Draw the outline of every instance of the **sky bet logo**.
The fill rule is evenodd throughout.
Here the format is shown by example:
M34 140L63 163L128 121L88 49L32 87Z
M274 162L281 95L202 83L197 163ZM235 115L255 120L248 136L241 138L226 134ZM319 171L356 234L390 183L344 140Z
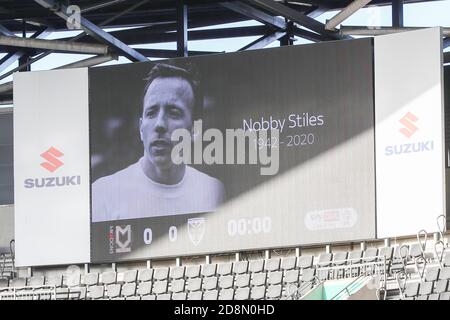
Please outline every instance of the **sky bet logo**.
M32 188L37 188L58 187L80 185L81 183L81 175L75 175L73 176L61 176L51 177L31 178L25 179L24 183L24 187L29 189ZM40 164L41 167L52 173L65 164L58 158L59 158L65 155L62 152L54 147L50 147L49 149L40 155L43 158L47 161Z
M400 155L410 153L414 153L432 151L434 148L434 140L430 140L424 141L411 142L398 145L391 145L385 147L385 156ZM398 121L404 126L398 131L401 133L407 138L410 139L419 129L415 124L419 119L417 116L410 112L408 112Z

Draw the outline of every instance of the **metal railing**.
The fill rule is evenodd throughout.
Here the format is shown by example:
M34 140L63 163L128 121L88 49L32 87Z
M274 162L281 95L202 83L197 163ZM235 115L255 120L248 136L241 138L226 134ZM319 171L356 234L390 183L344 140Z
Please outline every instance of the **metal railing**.
M340 279L339 275L342 275L342 279L355 277L354 271L358 271L357 279L361 277L361 275L366 276L371 276L378 275L382 276L379 282L384 284L383 287L386 287L387 277L387 265L385 256L374 256L376 257L359 258L342 260L330 262L330 263L339 265L323 267L316 267L316 274L312 281L306 282L297 287L291 283L291 287L296 289L291 293L288 284L284 299L287 300L297 300L299 299L319 285L327 280L335 280ZM322 280L318 274L325 271L327 275L326 279ZM364 262L364 259L375 260L370 262Z
M286 296L281 298L281 300L298 300L307 293L311 291L316 288L316 287L322 283L317 276L314 276L312 280L312 281L305 282L300 285L300 287L298 287L294 284L291 283L287 285L286 293ZM294 288L294 292L290 292L290 288Z
M329 300L341 300L346 294L349 298L352 294L356 293L351 291L356 288L357 288L362 284L368 280L368 278L372 277L373 275L369 272L367 271L363 273L359 275L359 276L346 286L334 296Z
M3 300L56 300L57 294L56 285L44 285L42 286L37 286L15 287L9 287L5 288L0 291L0 299Z

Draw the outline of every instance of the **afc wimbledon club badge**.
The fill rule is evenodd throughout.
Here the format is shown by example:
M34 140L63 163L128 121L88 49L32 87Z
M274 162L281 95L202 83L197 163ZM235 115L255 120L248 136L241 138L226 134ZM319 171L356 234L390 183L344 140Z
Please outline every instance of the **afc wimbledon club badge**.
M192 243L196 246L202 241L205 231L205 223L206 219L204 218L191 218L193 219L188 219L188 234L190 239Z

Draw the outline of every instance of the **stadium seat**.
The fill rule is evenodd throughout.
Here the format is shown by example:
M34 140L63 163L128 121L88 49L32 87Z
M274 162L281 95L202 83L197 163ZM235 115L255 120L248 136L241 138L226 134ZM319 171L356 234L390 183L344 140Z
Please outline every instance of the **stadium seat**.
M136 270L129 270L124 273L123 280L126 283L131 283L136 282L137 278L138 271Z
M234 278L232 275L228 275L226 276L221 276L219 279L219 288L224 289L232 288L233 286Z
M201 291L192 291L194 292L189 292L188 295L187 300L202 300L202 298L203 292Z
M298 283L299 281L299 270L290 270L286 272L284 278L284 283Z
M197 291L201 289L202 281L202 279L200 278L191 278L193 279L188 279L187 287L188 291Z
M443 267L440 271L439 276L439 280L446 280L450 279L450 267Z
M368 248L364 251L363 258L363 262L367 263L371 262L375 262L377 260L378 252L378 248Z
M84 275L84 285L89 286L93 286L98 284L99 276L99 274L97 273L88 273Z
M450 254L446 254L444 257L443 262L444 267L450 267Z
M82 286L81 279L81 274L79 273L75 273L77 274L71 274L66 276L66 278L65 282L68 287L77 287Z
M301 270L302 269L312 268L313 264L314 257L310 255L306 255L304 256L300 256L298 259L298 266Z
M419 300L423 301L424 300L428 300L428 295L420 295L416 297L415 300Z
M184 292L176 292L178 293L173 293L172 296L172 300L187 300L187 294Z
M185 279L176 279L178 280L173 280L171 283L171 292L176 293L183 292L185 288Z
M266 282L266 273L254 273L252 276L251 281L251 285L254 286L265 286Z
M256 286L251 288L251 299L254 300L260 300L265 298L266 287L264 286Z
M149 295L141 296L141 300L156 300L156 295L152 294Z
M429 282L433 281L437 281L439 277L440 268L438 267L431 267L426 269L425 277L425 281Z
M217 265L215 264L205 264L201 266L203 267L202 268L201 273L203 277L210 277L215 276L216 272Z
M139 270L138 277L138 281L141 282L145 282L152 281L153 277L153 269L146 268L148 269L143 269Z
M107 285L112 284L117 282L117 273L114 271L109 271L101 274L101 283L105 285Z
M157 294L157 295L165 293L167 293L168 285L167 279L162 281L157 281L153 283L152 294Z
M406 297L415 297L418 295L419 285L421 283L417 282L408 282L405 284L404 295Z
M336 266L341 266L346 264L347 260L348 253L346 252L335 252L333 256L333 265ZM340 269L336 270L332 270L333 278L340 278L344 276L344 271L346 270Z
M329 274L330 273L328 269L321 269L317 270L317 276L321 282L322 281L328 280Z
M309 282L313 280L315 276L315 269L305 269L302 274L301 277L301 281L304 282Z
M58 274L60 275L53 275L46 277L46 279L45 284L48 285L52 286L56 286L56 288L61 288L63 285L63 278L62 274Z
M218 300L218 290L214 289L215 290L207 290L203 292L203 300Z
M120 284L114 283L116 284L110 284L106 285L106 296L110 299L112 299L120 297L122 287L121 284Z
M141 282L138 287L137 290L137 294L141 296L149 295L151 292L152 287L152 283L150 282Z
M281 264L281 269L285 271L295 269L296 267L297 259L298 258L294 256L292 257L286 257L282 259Z
M431 294L428 296L428 300L439 300L439 294Z
M419 295L428 295L432 293L433 289L433 282L424 282L420 283L419 291Z
M264 265L264 260L253 260L249 262L249 272L254 273L258 273L263 271Z
M9 280L7 279L0 279L0 292L3 291L9 290L8 288L9 284Z
M250 284L250 274L240 274L235 277L235 286L238 288L244 287L248 287Z
M390 262L393 256L394 248L392 247L381 247L379 251L379 256L385 258L386 262Z
M127 297L126 300L141 300L141 297L139 296L129 296L131 297Z
M183 266L180 266L176 267L172 267L170 270L170 278L175 280L178 279L182 279L185 275L185 267Z
M234 296L234 289L232 288L227 288L229 289L224 289L220 290L219 297L218 301L219 300L233 300Z
M269 286L267 290L266 298L271 299L279 299L281 296L282 290L282 286L280 285L276 285L272 286Z
M69 290L69 299L74 300L83 300L87 299L87 288L83 286L79 286L81 287L70 287ZM63 287L62 289L64 289Z
M271 259L265 260L264 270L268 272L274 271L278 271L280 267L281 259L279 258L275 258Z
M160 281L164 280L168 280L169 274L169 268L165 267L166 268L158 268L154 269L154 273L153 276L154 280Z
M232 263L220 263L222 264L218 264L217 270L217 274L220 276L224 276L229 275L232 273Z
M27 282L27 286L32 287L42 287L44 285L45 281L45 277L43 276L33 276L35 277L28 278Z
M349 252L348 257L349 263L347 264L360 264L363 253L361 250L357 250Z
M25 287L26 285L27 280L26 278L22 278L18 277L19 278L14 278L10 280L9 285L11 287L16 288L21 287Z
M268 278L268 284L271 285L277 285L282 283L283 274L282 271L273 271L269 273Z
M250 295L250 289L251 288L247 287L236 288L234 299L237 300L248 300Z
M200 277L200 265L193 265L191 266L187 266L186 269L185 273L185 277L190 278L195 278Z
M436 280L435 286L434 293L438 293L439 294L447 291L448 281L449 280L438 280L437 282Z
M421 244L417 243L412 243L409 249L409 255L414 258L417 258L423 256L423 254Z
M316 264L320 267L326 267L331 266L331 263L333 255L332 253L321 253L319 256L318 263Z
M135 296L136 294L136 283L134 282L127 282L129 283L125 283L122 287L121 295L127 299L130 297ZM150 291L149 289L148 294Z
M235 262L233 268L233 273L237 275L247 273L248 269L249 262L247 261L237 261L239 262Z
M89 299L100 299L104 298L104 286L100 285L91 285L88 290L88 295Z
M447 301L450 300L450 292L443 292L445 293L441 293L439 296L439 300L443 300Z
M345 265L348 254L347 252L335 252L333 258L333 265L337 266L341 265Z
M203 278L202 284L202 288L205 290L212 290L217 288L217 277L213 276L209 277Z
M171 300L171 293L163 293L165 294L160 294L156 296L156 300Z

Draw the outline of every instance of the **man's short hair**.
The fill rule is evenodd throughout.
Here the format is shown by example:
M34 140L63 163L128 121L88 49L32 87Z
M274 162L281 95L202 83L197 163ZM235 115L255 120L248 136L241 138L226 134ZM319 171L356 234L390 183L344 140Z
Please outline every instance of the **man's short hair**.
M187 64L184 68L167 64L161 63L156 63L150 71L145 79L143 79L147 81L144 91L143 96L144 98L149 87L154 80L158 78L169 78L173 77L177 78L181 78L185 80L190 84L193 91L194 97L194 104L192 112L192 119L195 120L201 118L203 109L203 96L200 89L200 82L198 78L198 73L195 67L191 64Z

